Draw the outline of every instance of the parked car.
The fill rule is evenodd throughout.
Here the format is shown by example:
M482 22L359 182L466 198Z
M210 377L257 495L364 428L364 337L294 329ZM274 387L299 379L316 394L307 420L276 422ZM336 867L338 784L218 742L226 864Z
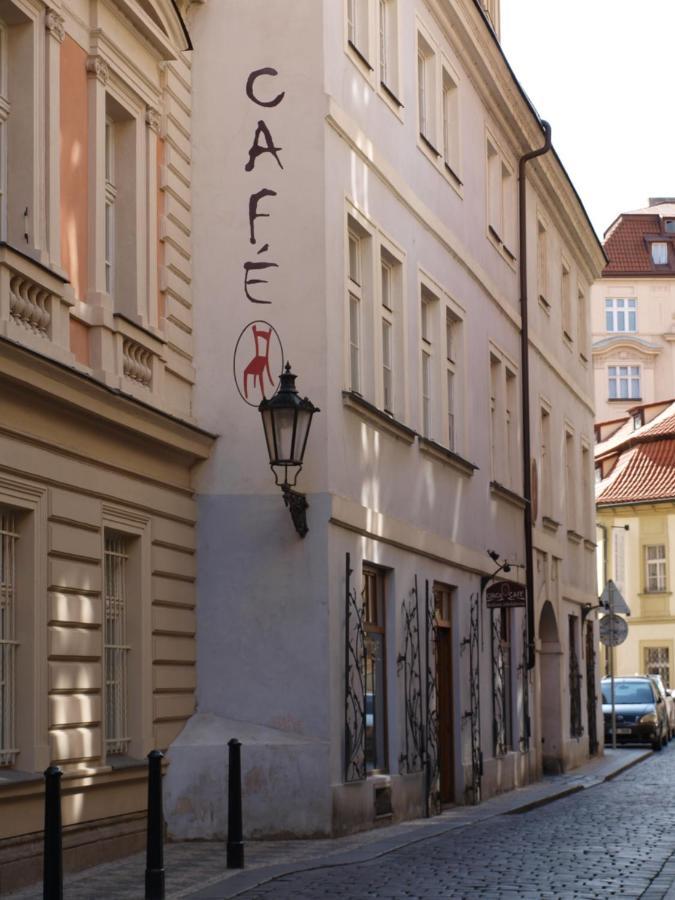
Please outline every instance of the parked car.
M615 677L616 739L618 743L649 743L657 751L667 744L669 727L665 700L652 678L648 676ZM611 701L611 683L609 678L604 678L601 683L603 707L605 742L612 742Z
M660 692L664 698L666 706L669 726L669 740L675 736L675 700L673 697L673 692L666 688L661 676L653 674L649 676L655 681Z

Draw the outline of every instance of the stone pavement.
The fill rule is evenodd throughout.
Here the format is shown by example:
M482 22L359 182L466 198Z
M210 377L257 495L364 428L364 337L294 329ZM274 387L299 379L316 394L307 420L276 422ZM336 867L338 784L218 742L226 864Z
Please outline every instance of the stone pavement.
M218 900L231 897L318 900L325 897L357 898L534 897L571 897L644 896L646 900L661 900L675 879L675 821L670 835L670 810L675 808L675 744L659 754L633 749L606 750L605 757L564 775L546 778L540 783L493 798L476 807L453 807L439 816L329 840L248 842L245 871L225 871L225 851L222 843L184 842L165 846L167 897ZM143 900L144 856L140 854L65 877L64 900ZM11 894L11 900L41 900L42 890L34 888ZM644 759L643 765L626 770Z

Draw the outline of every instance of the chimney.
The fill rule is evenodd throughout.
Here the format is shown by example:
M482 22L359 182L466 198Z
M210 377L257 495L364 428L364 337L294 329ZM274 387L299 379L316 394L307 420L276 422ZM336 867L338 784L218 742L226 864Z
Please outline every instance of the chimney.
M675 204L675 197L656 197L650 198L648 204L650 208L653 207L665 204Z

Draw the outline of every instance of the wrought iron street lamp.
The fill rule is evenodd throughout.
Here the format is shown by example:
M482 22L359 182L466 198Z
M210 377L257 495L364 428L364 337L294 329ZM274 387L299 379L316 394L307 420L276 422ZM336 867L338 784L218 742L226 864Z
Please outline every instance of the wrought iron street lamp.
M308 531L306 516L308 505L305 495L294 490L303 462L309 432L313 416L319 409L307 398L301 398L295 386L296 375L292 373L289 362L281 375L279 389L272 397L263 399L258 408L261 413L271 468L274 473L276 484L281 487L285 504L289 510L296 530L302 538Z

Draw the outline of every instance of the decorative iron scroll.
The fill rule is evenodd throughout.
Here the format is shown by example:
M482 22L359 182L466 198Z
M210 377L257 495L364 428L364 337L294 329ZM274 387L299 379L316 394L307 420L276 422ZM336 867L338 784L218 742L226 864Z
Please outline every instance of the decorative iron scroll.
M438 621L436 609L435 596L429 592L429 582L426 581L425 589L426 659L426 735L427 739L426 750L426 781L427 815L436 815L441 813L439 751L438 673L437 655L438 649Z
M579 737L583 735L583 730L581 704L581 676L576 647L572 641L570 641L569 656L569 679L570 701L570 731L571 737Z
M592 621L588 622L586 628L586 675L587 697L587 710L589 737L589 754L595 754L598 749L597 716L596 671L596 653Z
M423 767L425 755L424 716L422 690L419 615L419 601L417 585L417 576L415 576L414 585L407 600L403 601L401 608L402 642L402 649L397 659L398 674L403 676L404 714L403 746L399 758L400 771L406 773L421 772Z
M493 723L493 736L495 756L503 756L507 753L506 738L505 707L506 695L504 650L501 638L501 609L495 614L495 610L491 610L492 660Z
M468 647L470 699L470 707L463 715L463 719L470 723L472 781L469 790L471 804L480 804L481 794L482 762L480 725L480 707L479 634L480 594L476 592L471 596L470 627L469 637L462 641L462 651Z
M366 733L365 675L366 665L364 618L363 600L351 585L351 576L353 572L350 565L350 554L346 553L345 602L346 611L345 650L345 744L344 777L345 782L354 782L366 779L365 737Z
M523 611L522 644L522 652L521 661L518 668L520 674L522 690L522 718L520 740L520 747L523 752L529 751L530 745L531 726L529 710L529 685L528 662L528 632L526 611Z

